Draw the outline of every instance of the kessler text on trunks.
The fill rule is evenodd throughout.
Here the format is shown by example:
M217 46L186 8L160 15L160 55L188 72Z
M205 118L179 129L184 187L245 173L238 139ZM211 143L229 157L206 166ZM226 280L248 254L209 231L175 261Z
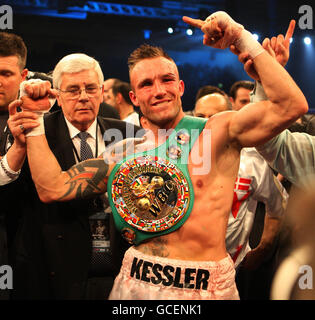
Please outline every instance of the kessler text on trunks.
M140 259L134 257L131 269L130 276L145 282L155 284L161 284L165 286L173 286L179 288L198 289L207 290L208 286L208 281L210 277L210 272L204 269L190 268L185 268L183 271L181 267L175 267L168 265L163 265L156 263L152 264L154 263Z

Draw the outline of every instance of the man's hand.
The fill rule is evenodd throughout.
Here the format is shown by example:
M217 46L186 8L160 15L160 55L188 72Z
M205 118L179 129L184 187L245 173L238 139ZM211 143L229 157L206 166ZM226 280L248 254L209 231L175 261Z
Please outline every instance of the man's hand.
M263 45L264 49L271 55L276 58L277 61L284 67L288 61L289 59L289 55L290 39L292 38L294 31L296 23L295 20L291 20L287 31L285 37L281 34L276 37L272 37L271 40L269 38L265 38L262 45Z
M281 34L276 37L271 38L271 41L269 38L265 38L262 44L263 48L273 57L284 67L289 59L289 54L290 40L293 35L296 23L295 20L291 20L285 36L285 37ZM253 79L259 81L260 79L254 67L253 61L247 52L240 53L240 51L236 49L233 44L230 48L233 53L237 55L240 62L244 64L244 69L249 76Z
M40 124L35 120L39 117L34 113L29 111L17 112L17 108L23 104L22 100L15 100L10 104L8 108L9 112L8 126L14 138L17 147L24 148L26 143L25 134L26 130L34 128Z
M194 27L200 28L203 33L204 33L203 44L216 48L223 49L230 47L239 38L244 27L236 22L225 12L220 11L212 14L204 21L184 16L183 21Z

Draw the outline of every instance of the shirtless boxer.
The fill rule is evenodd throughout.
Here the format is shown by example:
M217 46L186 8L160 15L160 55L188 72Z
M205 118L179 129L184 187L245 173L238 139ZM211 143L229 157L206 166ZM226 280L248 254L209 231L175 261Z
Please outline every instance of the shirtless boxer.
M149 151L147 156L130 155L117 166L106 158L89 160L73 167L66 172L62 172L57 162L50 151L41 127L27 139L27 149L31 171L41 199L47 202L89 197L106 191L107 179L112 206L116 209L115 219L122 233L135 245L126 252L120 274L116 278L110 299L239 299L235 283L235 273L233 263L225 248L225 235L228 218L233 198L233 188L238 171L241 148L262 144L283 130L308 110L305 97L286 71L253 39L250 33L221 11L213 14L204 21L184 17L184 21L204 31L204 44L223 49L234 45L241 53L248 51L269 100L248 105L238 112L233 111L223 112L210 118L206 123L200 123L193 118L185 117L181 104L181 97L184 92L184 82L180 80L176 64L161 49L144 45L133 52L129 59L129 72L132 89L130 96L134 105L139 106L153 133L158 135L158 129L176 128L175 134L171 133L166 142L166 147L174 143L180 150L172 159L166 150L165 160ZM51 89L28 86L29 97L23 98L23 109L44 109L47 93L54 93ZM193 154L202 156L203 162L211 163L211 170L197 170L204 165L193 160ZM191 141L185 144L177 138L178 132L186 128ZM201 132L195 139L198 143L193 144L192 126ZM142 175L137 175L132 167L133 162L138 168L145 168ZM169 220L162 210L170 208L174 219ZM187 167L175 158L188 156ZM136 152L145 149L145 143L137 145ZM11 105L11 111L22 102L17 101ZM139 202L134 198L140 194L144 195ZM156 197L146 205L152 194ZM161 173L163 165L167 170ZM125 212L130 205L132 210ZM160 144L165 140L157 139ZM160 178L152 177L156 173ZM26 117L21 122L28 122ZM171 198L176 201L167 202ZM161 177L163 181L159 187Z

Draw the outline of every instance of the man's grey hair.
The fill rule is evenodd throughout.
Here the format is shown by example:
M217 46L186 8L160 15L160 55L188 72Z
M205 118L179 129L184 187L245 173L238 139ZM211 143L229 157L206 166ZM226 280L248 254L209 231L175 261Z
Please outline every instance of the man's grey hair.
M81 53L75 53L66 56L61 59L57 64L53 72L53 87L56 89L60 89L60 87L63 73L75 73L91 69L95 70L98 76L99 84L102 85L104 80L104 76L98 61L91 57L85 54Z

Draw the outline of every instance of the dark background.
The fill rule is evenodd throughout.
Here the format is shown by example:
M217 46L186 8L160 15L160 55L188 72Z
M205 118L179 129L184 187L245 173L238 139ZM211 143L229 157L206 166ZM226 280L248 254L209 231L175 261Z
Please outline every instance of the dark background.
M33 71L49 72L64 55L76 52L83 52L94 57L100 62L105 78L115 77L128 82L127 59L129 54L138 46L144 42L161 46L172 56L178 65L181 77L184 81L186 86L183 102L184 111L193 109L195 96L199 87L206 84L218 85L227 92L234 81L245 79L249 79L235 56L228 50L220 50L202 46L202 33L197 29L191 37L185 35L186 25L179 19L183 15L189 15L196 18L206 18L212 11L225 10L238 22L242 24L250 31L261 35L259 40L286 32L290 19L296 19L297 24L293 42L291 46L291 55L287 70L298 84L308 100L311 111L315 112L315 87L313 79L315 75L314 51L315 41L314 30L301 30L298 23L302 15L298 13L300 5L310 5L315 11L315 1L308 0L291 2L266 0L244 1L221 0L215 1L149 1L97 1L113 5L113 9L120 4L138 6L140 10L147 6L156 10L160 8L164 10L164 16L145 15L140 17L135 14L127 14L123 12L94 13L84 7L89 1L35 0L1 0L0 4L10 5L13 9L13 29L9 30L22 36L26 43L29 51L27 67ZM312 39L312 45L306 46L303 42L303 37L309 35ZM174 34L168 34L166 29L170 26L178 28ZM144 30L150 30L150 39L144 39ZM77 18L78 14L85 17Z

